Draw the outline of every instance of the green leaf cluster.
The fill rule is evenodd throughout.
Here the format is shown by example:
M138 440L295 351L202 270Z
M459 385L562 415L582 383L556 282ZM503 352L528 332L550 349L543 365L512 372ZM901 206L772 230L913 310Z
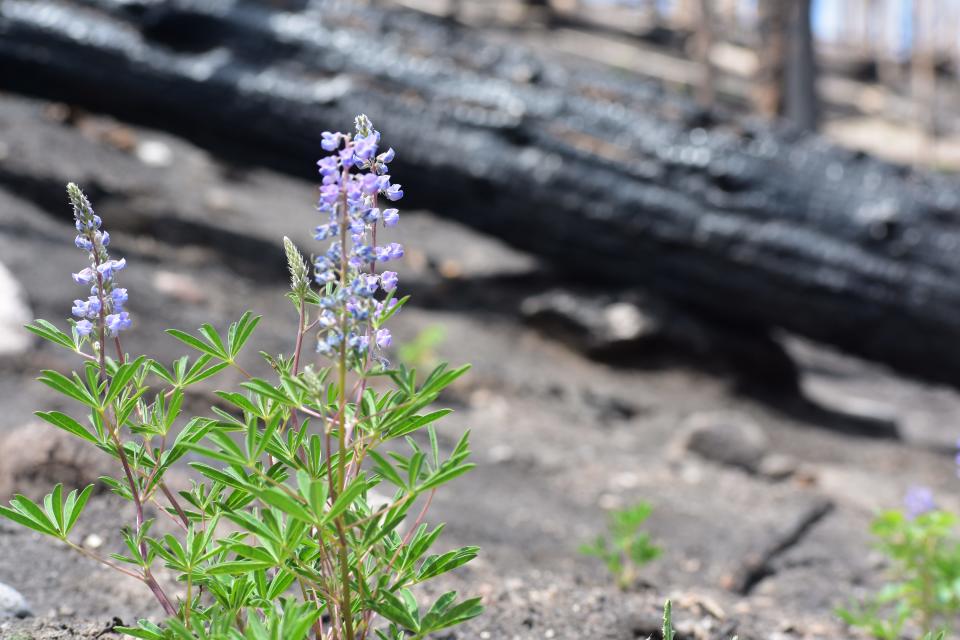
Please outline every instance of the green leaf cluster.
M880 591L867 600L838 610L838 615L849 625L863 629L879 640L898 640L909 629L913 628L927 634L923 640L935 640L951 634L951 625L960 611L960 539L956 535L957 515L941 510L934 510L913 518L898 509L881 513L872 523L871 530L877 541L877 547L890 562L890 578Z
M612 511L609 516L607 535L598 535L593 542L581 545L579 552L602 560L620 588L626 589L632 586L637 578L640 568L659 557L661 550L641 528L652 513L652 506L648 503L642 502L627 508Z

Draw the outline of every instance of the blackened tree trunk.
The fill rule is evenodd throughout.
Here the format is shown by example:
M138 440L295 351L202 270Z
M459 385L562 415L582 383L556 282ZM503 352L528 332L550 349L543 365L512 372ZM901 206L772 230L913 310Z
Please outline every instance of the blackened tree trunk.
M780 327L931 379L960 382L960 189L953 180L934 174L913 173L774 126L730 120L705 125L701 109L684 97L616 72L564 65L423 14L332 0L307 0L305 9L282 11L247 0L212 4L201 0L151 3L136 10L113 0L61 0L57 3L0 0L0 86L68 101L177 131L211 147L289 167L311 167L319 152L319 131L348 127L357 112L369 114L399 152L393 177L406 185L411 207L425 207L496 235L579 277L605 283L644 287L719 324L761 334Z

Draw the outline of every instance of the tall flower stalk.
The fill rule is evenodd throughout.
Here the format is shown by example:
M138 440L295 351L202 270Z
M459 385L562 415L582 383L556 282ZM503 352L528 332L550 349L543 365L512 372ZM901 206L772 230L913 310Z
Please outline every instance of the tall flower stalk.
M378 244L377 234L399 222L399 211L379 204L399 200L404 192L388 175L393 149L380 150L380 135L365 116L358 116L354 133L323 133L321 147L329 154L318 163L321 179L316 239L330 242L310 266L291 240L283 238L297 323L291 355L265 358L275 374L272 380L252 376L240 362L240 354L261 319L248 313L222 333L205 323L196 335L173 329L167 333L198 353L194 360L183 356L169 365L143 355L133 359L124 353L119 334L131 327L127 292L116 281L126 262L108 256L109 234L76 184L67 186L78 234L74 243L88 255L89 265L72 276L79 285L90 287L90 296L74 300L72 330L68 333L41 319L27 329L83 358L82 370L69 375L45 370L39 380L88 409L86 423L60 412L37 412L45 421L90 443L115 458L121 473L106 484L134 505L133 525L122 529L126 552L103 558L73 542L70 535L90 496L93 486L67 494L60 485L39 504L17 495L0 515L60 540L80 552L144 583L167 618L162 624L145 620L123 632L149 640L225 638L232 639L397 640L422 637L480 614L479 599L460 600L450 591L422 611L411 588L469 562L478 551L472 546L427 556L443 528L424 524L435 490L471 468L466 433L446 456L441 453L435 424L450 411L430 409L442 390L467 371L439 366L419 386L417 372L391 367L387 356L393 340L386 322L407 300L396 298L398 274L377 266L403 257L403 247L396 243ZM243 377L239 390L217 391L220 402L209 418L181 416L187 390L230 367ZM191 488L174 494L164 482L165 473L190 452L196 477ZM159 564L184 586L176 598L155 576ZM153 515L169 517L179 534L152 535ZM392 487L392 497L384 502L371 499L373 488ZM377 450L392 440L396 445L385 455ZM419 504L416 517L407 516Z

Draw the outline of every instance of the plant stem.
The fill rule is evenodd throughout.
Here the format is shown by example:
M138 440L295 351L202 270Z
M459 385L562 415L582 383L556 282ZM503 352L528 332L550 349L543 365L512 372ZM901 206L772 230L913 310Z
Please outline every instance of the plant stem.
M101 417L105 422L115 444L122 467L131 491L136 513L136 536L140 535L144 521L142 504L136 482L132 472L123 446L119 436L119 424L110 425L105 412L101 412ZM98 317L99 360L100 378L105 382L108 376L106 366L105 354L106 348L106 295L103 276L97 268L101 265L99 252L95 250L92 253L97 280L97 294L100 305ZM143 567L143 579L168 615L176 615L176 610L150 572L149 567ZM141 541L140 548L141 556L145 558L147 554L146 543ZM123 358L119 339L115 342L121 362Z
M345 308L340 313L340 346L338 364L338 475L339 494L346 488L346 412L347 392L346 388L347 368L347 312ZM342 599L340 604L341 614L346 640L354 640L353 620L350 583L349 550L344 528L343 515L335 520L338 537L339 551L340 578L342 590ZM340 262L339 285L341 291L345 291L348 285L347 232L348 205L345 190L341 200L340 241ZM349 179L349 169L345 169L342 176L343 184ZM332 471L328 466L328 473Z

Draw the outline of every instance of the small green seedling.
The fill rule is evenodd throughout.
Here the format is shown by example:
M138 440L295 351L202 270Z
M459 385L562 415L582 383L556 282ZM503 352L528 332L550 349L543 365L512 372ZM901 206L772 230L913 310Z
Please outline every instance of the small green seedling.
M838 611L838 615L850 625L864 630L879 640L900 640L910 625L927 634L923 640L943 640L951 631L951 623L960 611L960 540L955 533L957 515L936 509L915 516L896 510L885 512L874 520L871 530L878 539L878 548L891 562L891 580L876 594L866 601Z
M609 536L600 535L591 543L580 546L580 553L601 559L605 563L620 589L626 589L633 585L637 578L640 568L658 557L662 550L652 542L648 534L639 530L652 512L652 507L649 503L643 502L631 507L611 512L608 526Z

